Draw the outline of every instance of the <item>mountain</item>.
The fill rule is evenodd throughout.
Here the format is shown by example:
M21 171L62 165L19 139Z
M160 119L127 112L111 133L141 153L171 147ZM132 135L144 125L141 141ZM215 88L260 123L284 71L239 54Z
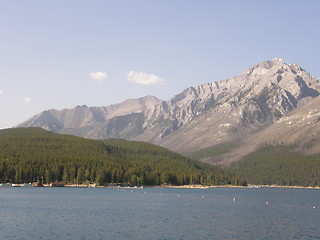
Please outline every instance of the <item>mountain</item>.
M195 154L200 161L215 162L237 161L243 156L255 150L260 146L269 142L290 141L298 141L308 135L307 127L312 132L314 127L309 127L308 121L300 121L300 125L295 125L300 118L306 115L311 107L317 112L317 102L319 102L320 82L297 64L288 64L278 57L270 61L264 61L244 71L241 75L219 81L188 88L167 101L160 100L151 96L133 100L128 100L122 103L106 107L95 107L79 106L73 109L55 110L49 110L39 114L19 125L19 127L41 127L54 132L96 139L121 138L151 142L182 153L191 155ZM309 113L317 119L317 114ZM319 151L315 147L312 151ZM280 132L284 134L279 137Z

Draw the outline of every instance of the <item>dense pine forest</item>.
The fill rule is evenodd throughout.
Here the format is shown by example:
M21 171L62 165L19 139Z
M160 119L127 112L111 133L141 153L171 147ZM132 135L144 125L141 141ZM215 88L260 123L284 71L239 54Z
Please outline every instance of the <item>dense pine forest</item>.
M250 184L265 185L270 185L274 184L284 186L312 186L310 187L320 186L320 154L310 155L305 155L296 151L296 146L285 146L281 145L275 146L267 145L255 152L248 155L242 160L236 163L231 166L234 173L239 175L245 177Z
M97 183L99 185L161 185L165 184L172 185L199 184L208 185L228 184L246 185L244 178L237 176L222 168L201 163L152 144L115 139L116 140L90 140L72 136L55 134L39 128L17 128L0 130L0 182L25 183L40 180L46 183L61 181L67 184Z

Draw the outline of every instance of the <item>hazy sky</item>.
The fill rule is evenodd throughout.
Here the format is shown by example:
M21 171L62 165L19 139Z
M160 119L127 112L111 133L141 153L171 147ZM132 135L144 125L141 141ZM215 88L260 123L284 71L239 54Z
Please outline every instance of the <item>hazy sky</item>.
M268 0L264 1L250 0L124 0L54 0L50 1L36 0L21 1L15 0L0 0L0 128L12 127L47 109L55 109L72 108L78 105L97 106L105 106L121 102L129 98L139 98L150 94L166 101L186 88L239 75L242 71L262 61L280 57L288 63L298 63L315 77L320 77L320 0Z

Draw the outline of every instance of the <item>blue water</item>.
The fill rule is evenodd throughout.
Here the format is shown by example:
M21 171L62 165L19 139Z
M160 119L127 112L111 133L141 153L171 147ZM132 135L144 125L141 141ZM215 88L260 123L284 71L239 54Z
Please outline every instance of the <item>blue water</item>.
M145 240L212 239L320 239L320 190L267 188L256 189L234 188L202 189L167 189L155 188L131 189L62 188L1 188L0 193L0 239L96 239L108 239L117 240L130 239Z

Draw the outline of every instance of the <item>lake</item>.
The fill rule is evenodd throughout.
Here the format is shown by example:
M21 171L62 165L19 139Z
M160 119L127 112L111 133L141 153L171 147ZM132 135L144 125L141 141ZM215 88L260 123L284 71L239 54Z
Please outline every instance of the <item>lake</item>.
M135 189L79 188L0 188L0 239L61 239L110 239L114 240L133 239L145 240L214 239L320 239L320 190L310 189L262 188L257 189L241 188L190 189L153 188Z

